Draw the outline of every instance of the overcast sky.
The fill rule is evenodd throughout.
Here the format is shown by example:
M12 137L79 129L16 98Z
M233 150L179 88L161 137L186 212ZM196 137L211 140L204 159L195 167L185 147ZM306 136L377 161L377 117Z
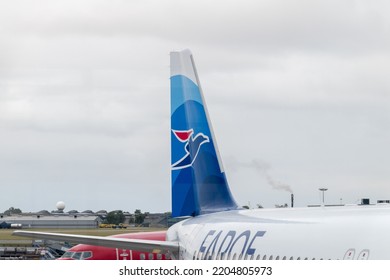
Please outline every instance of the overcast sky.
M170 211L170 150L169 51L189 48L193 53L232 193L240 205L273 207L277 204L290 203L289 189L294 192L296 206L321 203L320 187L327 187L325 203L357 203L361 198L390 199L390 5L388 1L293 1L267 0L211 1L205 0L189 1L175 0L157 1L94 0L42 1L14 0L0 2L0 213L12 206L26 211L53 210L60 199L66 203L66 210L136 210L156 212Z

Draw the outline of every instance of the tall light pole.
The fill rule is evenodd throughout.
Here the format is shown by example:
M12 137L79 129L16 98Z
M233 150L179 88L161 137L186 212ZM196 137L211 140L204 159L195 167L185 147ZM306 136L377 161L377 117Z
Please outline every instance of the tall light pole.
M320 191L322 191L322 204L325 205L324 202L324 195L325 191L329 190L326 188L319 188Z

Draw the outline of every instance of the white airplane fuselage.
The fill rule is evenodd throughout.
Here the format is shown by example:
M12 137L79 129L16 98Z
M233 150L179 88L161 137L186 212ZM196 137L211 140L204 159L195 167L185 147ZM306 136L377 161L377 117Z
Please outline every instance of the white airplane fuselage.
M285 259L290 260L319 259L389 259L390 251L390 243L386 242L390 234L390 205L375 205L370 206L356 206L274 209L242 210L230 211L198 216L181 222L170 228L167 234L167 241L178 241L180 245L179 259L231 259L256 260Z

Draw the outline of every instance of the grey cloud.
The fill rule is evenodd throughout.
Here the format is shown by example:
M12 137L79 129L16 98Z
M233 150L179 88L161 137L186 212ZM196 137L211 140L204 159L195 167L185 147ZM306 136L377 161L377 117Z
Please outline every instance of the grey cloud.
M3 3L0 10L0 30L2 37L0 48L0 162L0 191L9 190L9 197L0 197L0 205L12 201L28 204L11 206L42 209L42 204L55 206L56 200L73 200L74 208L145 208L169 211L169 50L190 48L193 52L223 158L235 157L248 166L252 158L260 158L272 163L273 169L262 168L275 178L294 187L298 205L304 206L317 200L317 185L326 185L337 201L343 193L344 201L353 202L366 192L379 199L388 196L389 166L389 84L387 75L390 71L388 2L384 1L314 1L198 1L191 3L180 1L40 1L40 5L24 0ZM227 161L226 168L233 192L244 205L258 190L271 207L284 195L270 187L259 189L257 180L268 185L266 175L259 176L254 168L236 168ZM122 195L118 198L106 191L113 188ZM39 192L42 196L33 201L27 201ZM26 197L19 197L20 190L26 190ZM75 199L75 193L80 193L80 200Z

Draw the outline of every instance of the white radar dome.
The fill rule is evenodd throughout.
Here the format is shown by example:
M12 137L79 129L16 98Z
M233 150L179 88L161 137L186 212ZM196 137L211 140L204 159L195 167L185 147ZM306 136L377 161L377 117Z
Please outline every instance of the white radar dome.
M65 208L65 203L62 201L58 201L60 202L57 202L56 206L58 210L64 210Z

